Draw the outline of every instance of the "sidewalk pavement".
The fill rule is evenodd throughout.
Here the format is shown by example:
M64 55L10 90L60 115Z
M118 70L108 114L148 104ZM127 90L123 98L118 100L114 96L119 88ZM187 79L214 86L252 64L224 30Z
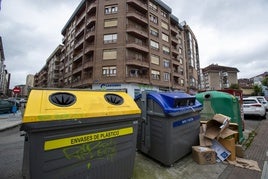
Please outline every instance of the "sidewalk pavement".
M240 178L247 179L268 179L268 139L267 141L268 133L268 119L261 121L259 127L255 130L256 134L253 141L249 147L245 152L245 158L248 159L257 161L260 168L262 172L254 171L256 170L251 170L235 167L231 165L228 165L228 166L222 173L219 177L221 179L236 179Z
M22 116L20 111L16 111L18 112L14 114L13 113L7 114L0 114L0 132L6 130L10 128L15 127L21 124L22 120Z
M239 178L248 179L256 178L263 179L268 179L268 139L267 141L268 133L268 119L261 121L259 126L256 131L256 135L252 143L249 148L245 151L245 158L248 159L257 161L262 172L257 171L253 170L245 169L229 165L228 166L223 168L220 164L215 166L224 169L222 170L220 169L216 172L221 172L221 173L217 175L219 179L235 179ZM16 126L20 125L22 121L22 116L20 111L16 112L18 113L12 114L0 114L0 132ZM200 165L198 166L202 168L206 166ZM190 171L193 172L198 172L196 171Z

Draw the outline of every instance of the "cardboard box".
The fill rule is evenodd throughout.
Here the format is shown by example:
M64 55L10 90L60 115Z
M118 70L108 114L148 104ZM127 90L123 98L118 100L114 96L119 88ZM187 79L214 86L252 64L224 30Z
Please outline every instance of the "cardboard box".
M212 145L212 140L207 138L206 138L204 134L199 134L199 142L200 144L198 145L205 147L213 146Z
M227 159L233 161L237 160L236 159L236 150L235 139L233 135L232 137L230 137L223 139L220 138L219 141L220 144L222 144L222 146L226 148L231 154L230 155Z
M216 162L216 154L214 150L210 148L206 147L198 146L193 146L192 149L192 156L193 160L199 164L215 164Z
M211 148L214 149L217 155L217 158L221 160L222 161L226 160L231 154L226 148L221 145L218 141L214 139L213 141L212 139L212 144Z
M199 144L200 146L204 146L205 147L210 146L212 145L212 141L209 139L205 137L206 125L207 124L201 124L200 129L199 140Z
M242 145L238 144L234 145L236 146L236 156L242 158L244 158L245 154L245 151Z
M230 120L230 117L221 114L218 114L214 115L213 119L209 120L206 124L206 128L205 137L209 138L210 139L214 139L218 137L226 128L228 128Z

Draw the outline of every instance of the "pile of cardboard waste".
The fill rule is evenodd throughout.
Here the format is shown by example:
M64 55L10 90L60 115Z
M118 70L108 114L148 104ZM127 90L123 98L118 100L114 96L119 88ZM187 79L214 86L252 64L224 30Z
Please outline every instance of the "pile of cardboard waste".
M246 166L254 166L254 168L248 168L252 169L259 170L258 164L254 161L243 159L244 155L244 151L242 145L238 144L239 136L237 129L238 127L234 124L230 123L230 117L220 114L215 114L211 120L205 121L201 121L199 138L200 146L192 146L192 154L193 160L200 164L213 164L217 162L228 161L229 164L237 165L242 162L246 163L239 167L247 168Z

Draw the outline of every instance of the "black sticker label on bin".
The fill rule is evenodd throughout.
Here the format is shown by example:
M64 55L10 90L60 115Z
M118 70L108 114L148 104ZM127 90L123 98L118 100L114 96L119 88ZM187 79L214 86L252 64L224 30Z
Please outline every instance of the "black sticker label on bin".
M191 123L192 122L200 119L200 115L196 115L198 116L195 116L188 118L173 122L173 128L183 125L188 124L186 123Z

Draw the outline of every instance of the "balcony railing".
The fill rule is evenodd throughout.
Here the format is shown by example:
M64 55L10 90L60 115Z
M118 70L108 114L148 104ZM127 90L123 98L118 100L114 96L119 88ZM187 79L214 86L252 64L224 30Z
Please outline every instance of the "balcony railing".
M126 63L129 64L140 66L147 67L149 67L149 60L146 58L142 58L130 57L126 57L126 61L127 59Z
M148 53L149 52L148 45L147 43L136 41L132 40L128 40L130 41L127 41L127 48L133 48L139 51Z
M87 13L93 12L91 11L94 10L95 7L96 9L97 3L95 1L94 3L90 4L88 8Z
M147 29L140 26L134 25L135 24L131 24L127 25L127 32L134 34L136 36L144 38L148 38L148 31Z
M138 22L144 25L147 25L148 24L148 20L147 16L146 16L138 11L134 10L129 10L127 13L127 17L131 19L136 22Z
M130 4L139 9L142 9L143 11L147 11L147 4L139 0L127 0L127 3Z
M90 51L94 51L94 45L86 45L85 52L86 53L88 53Z

